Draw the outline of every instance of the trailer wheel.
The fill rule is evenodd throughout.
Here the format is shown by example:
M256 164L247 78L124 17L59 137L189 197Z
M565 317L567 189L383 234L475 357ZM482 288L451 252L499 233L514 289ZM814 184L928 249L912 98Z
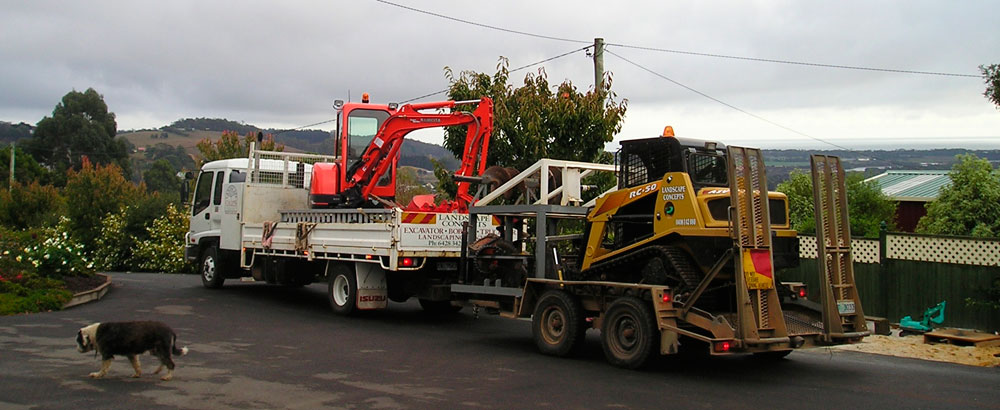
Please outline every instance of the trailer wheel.
M202 253L200 263L200 273L202 281L204 287L212 289L217 289L222 287L225 279L219 257L217 248L213 245L205 249Z
M613 302L607 311L603 322L601 339L606 358L610 364L620 367L634 369L639 368L646 364L657 344L658 332L653 313L647 304L634 297L624 297Z
M328 286L328 297L332 310L336 313L342 315L351 315L356 311L357 293L357 279L355 273L348 266L342 265L337 265L329 277Z
M556 290L549 290L541 296L534 310L532 317L532 333L537 347L543 354L561 357L566 357L578 352L583 343L585 337L586 327L584 323L583 312L579 302L572 296L564 291Z

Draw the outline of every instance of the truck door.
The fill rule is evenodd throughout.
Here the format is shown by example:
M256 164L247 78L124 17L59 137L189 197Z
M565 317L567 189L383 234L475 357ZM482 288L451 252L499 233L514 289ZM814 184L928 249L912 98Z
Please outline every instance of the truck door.
M190 230L194 238L199 240L204 237L211 236L218 236L219 223L216 223L213 233L213 224L212 222L213 214L217 214L216 209L219 206L213 206L213 188L217 185L221 192L221 183L223 176L223 171L203 171L199 176L196 186L194 199L192 203L192 211L190 221ZM216 196L221 200L221 194Z
M241 225L242 195L244 182L247 174L245 170L231 169L227 177L226 181L223 185L222 197L221 226L220 249L237 251L241 248L242 236Z

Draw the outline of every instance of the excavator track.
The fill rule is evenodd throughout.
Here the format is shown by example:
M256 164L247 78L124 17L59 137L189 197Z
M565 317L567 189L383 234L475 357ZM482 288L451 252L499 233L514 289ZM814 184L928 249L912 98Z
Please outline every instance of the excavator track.
M653 245L639 248L593 265L581 274L586 279L618 280L612 276L619 271L617 269L632 267L644 268L651 261L655 258L660 258L664 263L666 279L672 279L678 282L679 292L691 290L698 286L704 274L694 267L688 255L681 249L675 246L665 245Z

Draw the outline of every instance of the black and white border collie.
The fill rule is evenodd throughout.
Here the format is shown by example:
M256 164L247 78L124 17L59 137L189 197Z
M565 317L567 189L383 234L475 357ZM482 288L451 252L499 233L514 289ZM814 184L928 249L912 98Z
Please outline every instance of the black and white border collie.
M94 350L96 355L100 354L102 358L102 368L97 372L90 373L89 377L98 378L105 376L115 355L122 355L127 356L135 371L133 377L137 378L141 376L141 371L138 356L147 351L160 360L161 364L153 374L158 374L165 366L168 370L166 374L160 379L166 381L172 379L172 375L175 365L171 357L173 355L181 356L188 353L188 347L176 348L176 336L172 329L161 322L149 321L136 321L132 322L120 322L94 323L79 330L76 339L78 351L84 353Z

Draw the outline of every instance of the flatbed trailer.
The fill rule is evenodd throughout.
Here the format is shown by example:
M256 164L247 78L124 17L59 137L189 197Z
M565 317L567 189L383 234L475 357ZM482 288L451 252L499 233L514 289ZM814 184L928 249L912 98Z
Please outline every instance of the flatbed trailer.
M769 215L766 203L752 193L767 192L760 150L729 146L729 176L730 210L729 247L703 275L697 287L680 295L670 286L608 280L573 280L563 274L573 265L572 258L559 256L560 242L580 240L583 235L566 234L558 229L560 222L579 223L586 220L592 204L568 201L543 190L534 198L550 198L529 204L497 205L488 203L503 193L505 185L470 208L470 219L485 216L501 221L497 240L514 243L521 252L502 255L470 253L463 258L461 282L451 286L452 294L465 302L509 318L531 319L535 343L544 354L568 357L578 351L587 329L599 329L606 358L614 365L630 368L642 367L653 355L699 350L715 355L750 353L760 357L781 358L795 349L857 342L869 334L854 283L850 252L843 168L836 157L813 156L818 236L821 240L820 259L827 261L817 273L824 285L818 310L802 308L803 303L782 303L780 281L770 286L756 282L752 256L770 254L772 236L769 222L760 218ZM526 267L524 282L516 283L503 273L485 274L487 261L507 268ZM731 300L698 307L711 288L731 288ZM471 244L482 238L482 234L467 230L466 242ZM573 181L565 180L559 189L578 193ZM548 175L547 166L538 168L539 175ZM524 173L507 184L517 186ZM554 168L565 164L551 163Z

